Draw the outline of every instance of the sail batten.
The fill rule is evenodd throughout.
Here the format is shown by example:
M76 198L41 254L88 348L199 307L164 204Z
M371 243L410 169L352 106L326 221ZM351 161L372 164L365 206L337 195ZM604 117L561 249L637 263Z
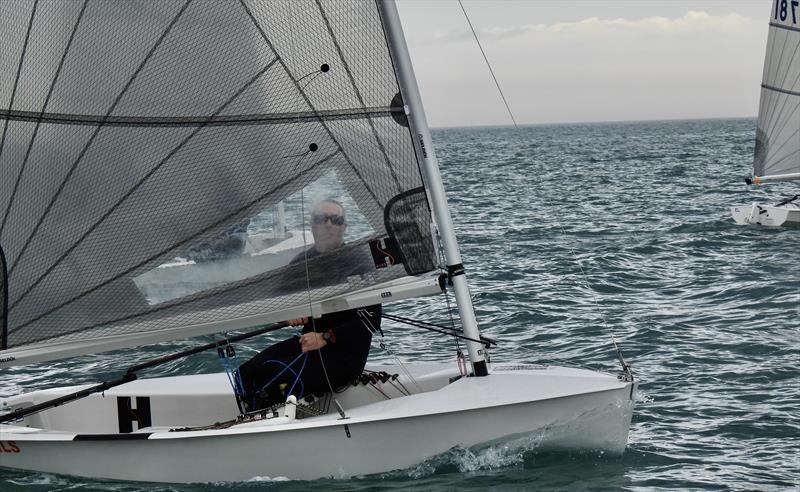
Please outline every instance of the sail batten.
M0 120L32 122L39 121L46 124L83 125L89 126L152 127L176 127L223 126L277 124L296 122L325 121L390 117L404 113L402 108L386 106L384 107L348 108L288 113L226 115L217 115L212 118L191 116L155 117L112 116L105 118L92 115L65 114L22 111L0 111Z
M12 34L0 38L0 68L19 76L19 85L0 75L0 114L5 136L0 164L7 179L0 179L0 213L6 218L0 241L9 268L1 286L8 299L1 343L10 351L65 338L74 339L74 354L108 346L93 339L112 339L138 343L156 332L180 338L197 326L229 326L228 320L265 319L292 308L436 269L430 211L394 70L376 2L290 1L141 0L137 2L20 2L0 4L0 31ZM322 198L339 202L347 219L343 244L332 249L313 236L312 212ZM280 207L280 226L271 219Z
M800 32L800 28L799 27L783 24L776 22L771 22L770 21L769 26L778 29L786 30L791 31Z
M761 87L768 90L782 93L794 96L800 96L800 91L794 91L771 86L765 84L761 84Z

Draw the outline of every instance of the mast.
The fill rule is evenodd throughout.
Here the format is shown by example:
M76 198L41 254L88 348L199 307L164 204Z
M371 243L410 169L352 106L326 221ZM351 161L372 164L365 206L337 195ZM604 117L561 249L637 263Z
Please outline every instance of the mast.
M435 219L442 239L448 272L452 283L465 336L476 340L481 339L468 286L439 169L409 54L394 0L376 0L386 32L388 47L394 62L396 75L403 99L412 137L422 163L424 177L430 197ZM467 341L468 352L475 376L484 376L488 374L485 357L482 345L474 341Z

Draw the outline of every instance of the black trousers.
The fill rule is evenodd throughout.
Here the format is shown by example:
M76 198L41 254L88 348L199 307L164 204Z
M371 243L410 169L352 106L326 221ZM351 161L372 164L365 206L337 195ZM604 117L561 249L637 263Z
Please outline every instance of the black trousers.
M321 395L349 384L359 376L363 368L353 364L347 354L324 347L320 350L303 353L297 336L296 336L270 346L240 366L238 372L244 394L242 398L246 411L253 411L284 402L289 395L295 395L298 399L308 395Z

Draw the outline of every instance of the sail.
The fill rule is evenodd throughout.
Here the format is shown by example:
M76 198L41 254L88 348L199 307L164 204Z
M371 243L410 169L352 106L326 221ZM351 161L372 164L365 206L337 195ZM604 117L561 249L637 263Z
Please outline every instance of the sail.
M129 2L51 1L0 2L0 248L6 267L0 286L6 298L0 344L0 362L8 362L10 349L52 343L101 348L103 339L129 338L131 344L218 331L222 325L240 327L278 313L432 271L436 264L429 205L377 3L328 0L142 0ZM323 215L323 226L340 223L346 228L343 247L320 252L313 213L327 198L339 205L343 219Z
M754 162L754 177L765 178L798 174L795 179L800 179L800 7L784 0L774 0L770 15L768 41L762 81Z

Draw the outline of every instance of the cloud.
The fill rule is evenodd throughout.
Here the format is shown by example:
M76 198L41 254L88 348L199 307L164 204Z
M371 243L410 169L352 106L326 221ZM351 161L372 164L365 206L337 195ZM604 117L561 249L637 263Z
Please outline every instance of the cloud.
M620 18L614 19L602 19L593 17L574 22L566 22L547 25L543 24L482 28L478 28L478 35L483 40L501 40L525 36L546 36L556 34L560 36L581 37L608 37L626 34L647 34L678 35L694 33L712 34L717 33L729 34L749 31L755 26L763 26L763 23L736 13L721 15L711 15L702 11L688 11L683 17L672 19L656 16L633 20ZM472 39L472 33L463 31L436 32L433 39L440 42L460 42Z

